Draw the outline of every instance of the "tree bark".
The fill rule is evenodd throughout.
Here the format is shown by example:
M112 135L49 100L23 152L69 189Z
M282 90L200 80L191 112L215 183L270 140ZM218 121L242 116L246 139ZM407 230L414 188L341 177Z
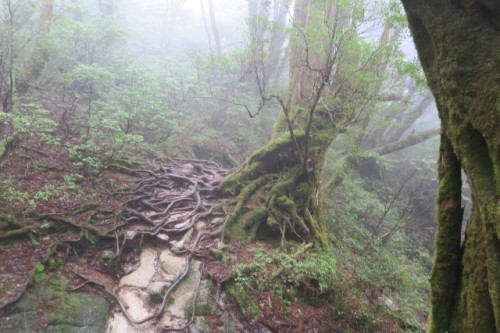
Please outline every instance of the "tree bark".
M451 315L459 283L458 279L460 267L460 252L463 211L461 204L461 190L462 186L461 175L461 167L447 136L442 133L439 163L438 218L440 222L437 227L435 251L431 281L432 286L431 295L433 306L429 323L429 330L439 332L447 331L451 320Z
M467 0L457 1L425 0L420 1L402 0L421 63L437 104L442 124L442 141L440 170L451 169L447 175L441 170L438 215L438 228L431 286L431 310L428 332L500 332L500 326L500 141L500 3L496 1ZM459 204L456 187L459 183L458 167L465 171L472 193L472 215L466 229L465 240L459 249L456 245L458 217L450 218L450 209L458 214ZM456 184L449 189L448 184Z

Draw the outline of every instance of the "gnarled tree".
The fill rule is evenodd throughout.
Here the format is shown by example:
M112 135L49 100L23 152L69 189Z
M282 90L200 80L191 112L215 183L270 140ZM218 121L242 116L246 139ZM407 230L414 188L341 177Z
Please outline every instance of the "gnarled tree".
M402 0L419 56L430 87L436 100L442 125L439 171L438 218L435 252L431 282L431 300L432 304L428 332L500 332L500 326L500 86L500 2L493 0L466 0L456 1L424 0L420 1ZM472 191L472 215L466 226L465 241L461 242L461 232L463 221L461 202L461 168L465 172Z
M226 235L245 241L250 241L260 234L276 233L283 240L287 237L310 241L324 247L328 242L326 227L321 217L319 186L326 153L334 139L348 126L357 122L381 104L379 97L384 94L383 87L389 76L390 60L398 52L393 40L369 38L365 30L375 22L384 22L380 30L395 29L394 37L398 34L400 20L377 21L370 16L370 9L363 0L353 4L342 1L312 0L296 0L293 12L290 46L289 86L285 93L274 92L267 86L266 57L272 51L270 46L263 44L262 39L255 39L252 46L254 51L247 72L251 72L255 80L261 100L259 110L271 102L275 102L282 108L270 142L252 155L237 172L233 173L221 186L224 191L238 195L236 204L228 223Z

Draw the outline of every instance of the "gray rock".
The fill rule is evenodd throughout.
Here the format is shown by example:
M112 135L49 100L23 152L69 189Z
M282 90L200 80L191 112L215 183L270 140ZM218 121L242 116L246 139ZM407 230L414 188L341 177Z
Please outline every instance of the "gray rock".
M105 332L106 328L109 306L107 300L102 297L76 292L66 292L66 285L57 277L51 276L29 288L25 293L16 303L0 311L0 332L20 332L65 333L90 333Z
M101 258L104 259L112 259L114 256L114 252L109 250L105 250L101 252Z

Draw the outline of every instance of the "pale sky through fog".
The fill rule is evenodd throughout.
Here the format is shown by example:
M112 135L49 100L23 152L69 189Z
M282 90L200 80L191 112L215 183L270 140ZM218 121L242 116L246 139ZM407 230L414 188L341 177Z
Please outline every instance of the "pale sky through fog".
M207 0L141 0L137 1L130 1L131 5L146 8L149 10L164 11L169 6L183 3L185 8L188 9L196 20L201 20L202 13L201 10L201 1L202 1L205 9L205 15L208 15L208 2ZM237 22L242 22L241 20L246 16L247 10L247 2L239 0L213 0L213 2L217 23L225 24Z
M247 12L247 8L246 1L228 0L213 0L214 8L217 20L221 23L229 23L237 21L238 17L244 18ZM191 10L195 14L197 19L201 19L201 9L200 0L184 0L185 6ZM205 8L206 15L208 15L208 0L202 0Z
M203 2L206 23L210 29L210 20L207 0L121 0L120 5L120 11L125 25L140 47L161 49L165 50L164 46L159 45L160 41L171 40L174 44L169 45L172 49L181 52L181 46L190 49L208 49L207 33L202 20L201 2ZM222 43L224 48L232 48L240 42L246 29L245 20L247 13L247 0L213 0L215 16Z

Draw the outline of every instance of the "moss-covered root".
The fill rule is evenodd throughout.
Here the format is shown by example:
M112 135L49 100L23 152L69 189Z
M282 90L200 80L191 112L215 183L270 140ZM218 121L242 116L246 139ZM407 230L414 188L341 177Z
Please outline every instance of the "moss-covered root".
M311 149L310 161L311 167L304 171L297 145L303 144L304 134L298 131L293 142L289 132L282 133L252 155L240 168L221 183L219 189L224 195L237 196L235 208L227 222L226 235L230 238L248 242L254 240L257 232L262 232L261 236L265 239L275 238L279 240L281 234L281 244L284 244L286 237L314 243L323 247L328 245L328 238L324 221L321 217L318 197L319 181L324 160L324 140L314 141L315 149Z
M303 241L311 241L323 248L328 244L326 228L319 213L320 209L313 202L313 195L317 185L314 179L304 179L296 169L289 169L277 174L265 175L247 183L239 193L233 213L228 218L225 235L230 239L237 239L245 243L250 242L261 236L265 239L269 239L269 233L281 236L281 245L284 246L287 236ZM267 235L256 235L261 231ZM265 227L260 228L264 223Z
M262 187L271 179L267 176L261 176L261 177L253 181L247 183L243 188L237 198L235 207L233 212L228 216L224 233L223 238L238 239L244 243L249 242L254 240L256 235L256 231L262 221L264 221L267 215L265 207L256 207L253 209L249 209L246 207L249 202L259 202L259 195L262 191Z

